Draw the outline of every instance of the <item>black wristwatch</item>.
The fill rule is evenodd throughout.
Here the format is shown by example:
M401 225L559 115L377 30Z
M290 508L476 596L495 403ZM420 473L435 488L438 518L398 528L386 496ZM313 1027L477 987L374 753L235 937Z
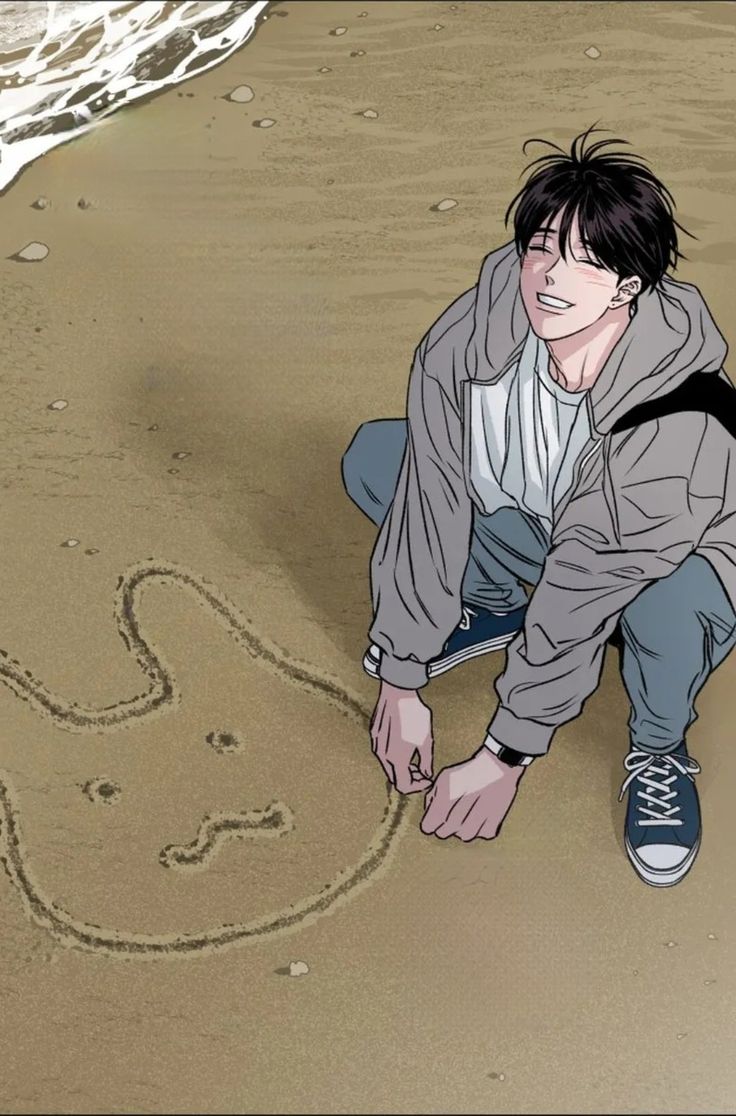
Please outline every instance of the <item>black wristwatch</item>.
M501 762L511 767L530 765L536 757L522 753L505 745L501 744L496 741L488 734L483 744L494 753Z

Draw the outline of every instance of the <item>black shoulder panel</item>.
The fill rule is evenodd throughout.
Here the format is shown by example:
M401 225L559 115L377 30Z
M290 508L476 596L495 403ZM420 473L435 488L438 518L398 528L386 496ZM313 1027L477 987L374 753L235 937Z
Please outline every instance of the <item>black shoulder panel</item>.
M732 436L736 439L736 388L716 373L696 373L692 374L674 390L658 398L639 404L619 418L612 428L611 433L619 433L647 421L651 421L670 414L690 411L705 412L716 418Z

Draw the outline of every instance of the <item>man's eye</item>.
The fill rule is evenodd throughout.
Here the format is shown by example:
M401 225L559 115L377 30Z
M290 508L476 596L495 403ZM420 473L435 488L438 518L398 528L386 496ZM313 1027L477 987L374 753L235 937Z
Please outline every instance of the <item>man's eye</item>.
M532 245L529 250L533 252L540 252L544 253L551 254L550 250L540 245Z
M586 258L580 261L580 262L584 263L597 269L603 269L603 265L595 261Z

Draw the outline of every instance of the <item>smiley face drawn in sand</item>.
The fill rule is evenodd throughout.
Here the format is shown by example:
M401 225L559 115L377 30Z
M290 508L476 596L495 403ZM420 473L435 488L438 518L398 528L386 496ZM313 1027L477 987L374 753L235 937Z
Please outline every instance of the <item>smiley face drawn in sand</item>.
M298 819L285 801L253 801L248 784L248 748L238 732L222 728L199 735L200 750L221 766L216 777L236 789L237 809L213 809L209 786L192 788L192 796L200 792L206 808L166 816L157 848L145 850L147 870L156 873L156 887L175 897L210 877L233 902L239 918L180 932L174 928L145 933L121 924L108 927L80 917L45 891L42 848L32 843L33 857L25 842L22 797L0 771L0 858L30 917L48 931L59 943L109 955L170 958L196 955L298 928L336 907L371 882L385 865L402 830L410 802L387 785L382 818L356 862L333 873L331 879L294 902L285 902L265 915L247 917L251 901L237 870L219 880L233 856L262 857L255 869L275 883L279 869L270 849L288 850L293 868L304 854ZM330 679L300 665L254 633L249 623L224 595L195 574L176 565L151 561L134 567L118 584L115 612L121 637L149 682L144 692L103 708L92 708L61 698L3 652L0 656L0 681L56 727L77 734L108 734L123 727L134 730L143 744L154 718L177 714L181 699L176 677L144 633L140 621L142 591L151 583L194 599L240 649L272 677L284 685L283 702L290 693L313 698L346 721L357 752L367 737L370 714L360 701ZM120 758L115 771L87 779L83 790L97 825L109 819L112 833L121 833L125 817L135 826L136 795L123 776L126 742L121 735L115 745ZM137 884L134 872L127 873L122 838L113 885L124 895ZM94 762L95 740L83 741L89 764ZM165 782L150 801L165 805ZM341 797L347 818L352 804L349 795ZM90 828L90 847L97 849L98 833ZM186 772L187 756L182 747L178 764ZM321 806L322 822L331 820ZM324 844L330 844L327 825Z

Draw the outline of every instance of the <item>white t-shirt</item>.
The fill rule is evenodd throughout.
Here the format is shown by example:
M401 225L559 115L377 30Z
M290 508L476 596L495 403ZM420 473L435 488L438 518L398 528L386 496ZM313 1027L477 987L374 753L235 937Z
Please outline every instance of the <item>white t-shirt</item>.
M545 343L530 330L518 362L493 384L470 382L470 483L482 508L487 515L504 506L516 506L538 518L550 531L553 519L553 507L570 487L574 464L591 433L584 399L588 391L569 392L554 381L549 372L549 354Z

